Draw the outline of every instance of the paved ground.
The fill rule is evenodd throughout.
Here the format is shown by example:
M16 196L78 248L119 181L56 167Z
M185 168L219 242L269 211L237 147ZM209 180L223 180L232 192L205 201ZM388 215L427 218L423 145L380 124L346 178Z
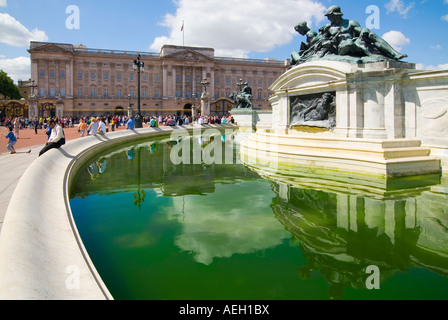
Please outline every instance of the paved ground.
M43 147L46 141L46 137L45 130L38 130L38 134L35 134L34 130L24 129L19 131L19 139L15 146L17 154L12 155L7 152L6 146L8 140L0 134L0 220L0 233L2 228L9 201L19 181L23 174L33 161L37 159L39 152ZM66 140L69 141L81 138L76 128L65 128L64 131L66 136ZM0 132L7 134L8 130L4 127L0 127ZM25 153L30 150L31 148L31 153ZM125 130L122 126L120 130ZM28 195L23 195L24 199Z

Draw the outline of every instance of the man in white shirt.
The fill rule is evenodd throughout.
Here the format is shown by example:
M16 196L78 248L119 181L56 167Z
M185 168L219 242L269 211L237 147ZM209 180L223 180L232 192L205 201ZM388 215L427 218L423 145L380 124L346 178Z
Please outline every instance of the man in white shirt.
M105 135L107 131L106 130L106 126L103 118L99 118L99 121L98 126L99 124L98 130L98 134L101 135Z
M39 156L39 157L48 151L52 149L59 148L63 145L65 144L65 136L62 127L57 124L54 120L50 120L49 125L52 130L51 129L51 134L47 142L45 147L40 151Z

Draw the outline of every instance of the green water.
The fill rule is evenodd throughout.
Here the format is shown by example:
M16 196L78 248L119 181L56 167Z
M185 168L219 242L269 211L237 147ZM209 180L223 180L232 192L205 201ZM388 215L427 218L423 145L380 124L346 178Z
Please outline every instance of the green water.
M82 239L99 273L115 299L186 300L275 300L326 299L448 299L448 184L439 177L405 179L394 183L350 178L322 177L313 173L287 176L267 174L261 167L239 164L238 144L227 144L222 153L232 152L233 164L173 164L171 156L178 142L165 140L149 142L110 151L93 159L79 173L71 189L71 208ZM210 142L229 141L234 135L192 140L191 150L207 150ZM372 279L366 269L370 265L378 266L378 278ZM367 289L368 281L379 285L379 289Z

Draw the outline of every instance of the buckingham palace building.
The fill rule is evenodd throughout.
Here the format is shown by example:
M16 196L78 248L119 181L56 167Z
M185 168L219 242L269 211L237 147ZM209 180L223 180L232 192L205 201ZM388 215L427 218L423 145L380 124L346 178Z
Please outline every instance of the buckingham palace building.
M274 81L287 70L290 60L280 61L273 59L262 60L216 57L212 48L164 45L159 53L136 52L117 50L91 49L81 45L41 42L30 42L32 95L36 105L30 112L30 116L56 116L61 117L126 115L137 111L138 81L138 72L132 67L139 54L145 65L145 71L140 74L140 85L141 111L143 116L162 115L176 115L191 114L192 107L199 105L202 93L206 91L210 100L210 115L223 115L233 108L234 102L228 97L234 92L239 90L238 83L247 82L252 89L254 109L270 110L269 97L269 88Z

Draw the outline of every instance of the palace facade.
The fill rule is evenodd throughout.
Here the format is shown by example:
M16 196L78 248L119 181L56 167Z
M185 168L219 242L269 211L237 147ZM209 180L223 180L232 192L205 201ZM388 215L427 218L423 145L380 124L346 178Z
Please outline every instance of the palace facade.
M29 51L31 58L31 75L34 86L31 90L36 106L30 109L30 117L47 115L56 116L104 116L128 114L128 110L135 114L137 110L138 74L133 67L135 58L140 54L146 70L141 74L141 111L144 116L153 115L191 114L192 106L201 105L200 98L205 90L210 98L210 115L223 115L233 108L233 101L228 98L234 91L239 91L238 85L241 81L248 82L253 92L253 103L255 109L270 110L269 87L288 67L288 61L244 59L215 57L213 48L191 47L164 45L159 54L116 50L91 49L81 45L40 42L31 42Z

